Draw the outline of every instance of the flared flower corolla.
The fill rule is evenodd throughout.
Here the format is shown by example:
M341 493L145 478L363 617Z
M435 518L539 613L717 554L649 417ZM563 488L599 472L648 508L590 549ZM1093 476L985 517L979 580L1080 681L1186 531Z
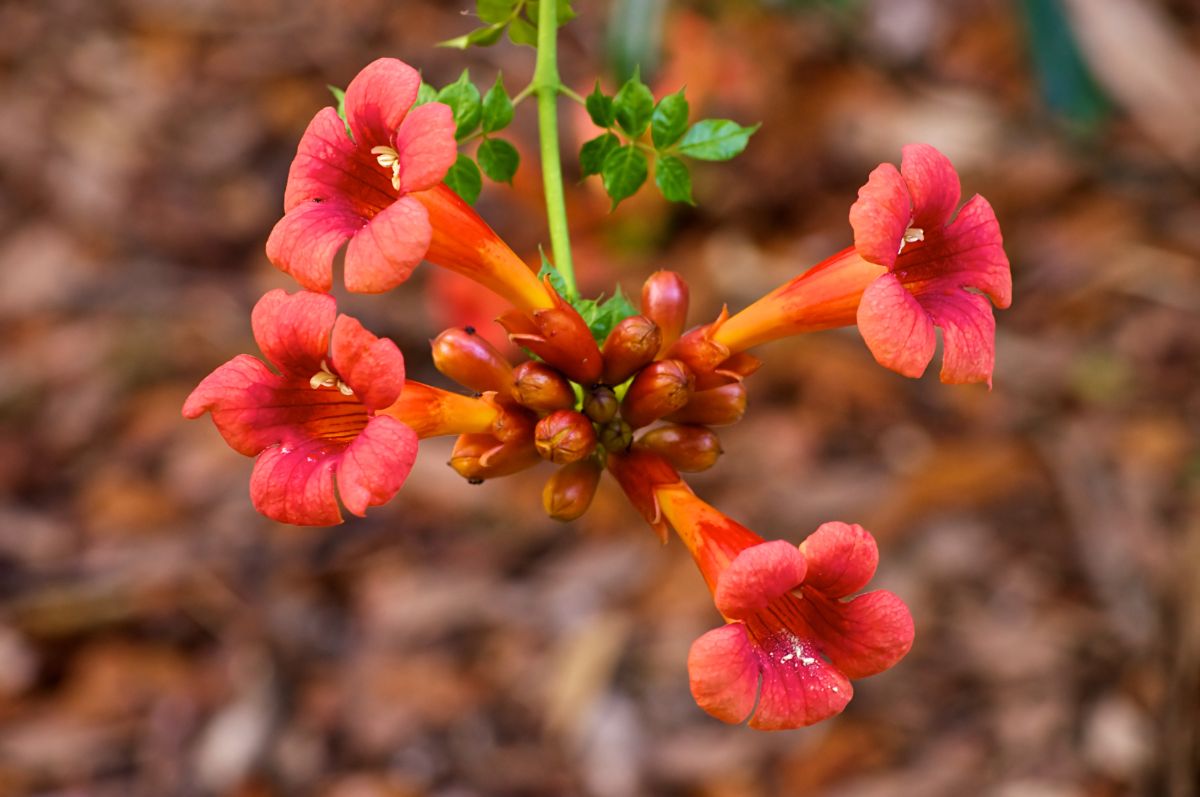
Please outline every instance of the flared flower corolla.
M353 139L333 107L326 107L315 116L303 135L288 175L283 217L273 229L267 243L268 259L307 289L317 291L331 290L334 257L348 239L344 269L345 287L354 292L377 293L401 284L427 253L434 233L426 206L408 194L437 187L457 157L454 120L449 106L433 102L413 108L421 82L419 72L397 59L383 58L368 65L351 81L345 93L345 114Z
M731 353L789 335L856 324L877 362L908 377L919 377L932 359L936 345L935 327L942 328L944 355L940 378L947 383L992 382L995 324L991 304L1002 309L1011 305L1011 273L998 222L989 202L977 194L955 213L961 194L959 179L949 160L930 145L915 144L904 147L901 168L883 163L872 172L849 213L855 245L817 265L735 315L705 330L710 342Z
M215 370L196 387L184 404L183 416L195 419L207 411L229 445L244 455L257 457L249 485L254 508L274 520L299 525L331 525L342 521L337 498L349 513L362 516L367 508L392 499L409 474L417 454L417 435L407 424L381 413L396 402L406 382L403 355L391 340L376 337L351 316L339 315L332 295L275 290L262 297L252 311L252 332L265 358L279 373L254 356L241 354Z

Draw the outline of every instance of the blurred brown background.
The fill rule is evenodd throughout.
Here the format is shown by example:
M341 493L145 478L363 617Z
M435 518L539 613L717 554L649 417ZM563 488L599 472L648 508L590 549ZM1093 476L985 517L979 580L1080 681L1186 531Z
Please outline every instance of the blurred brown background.
M582 92L639 60L661 94L686 83L694 113L765 123L738 162L695 167L697 209L665 205L651 188L609 217L598 185L568 178L578 265L596 292L618 280L633 295L653 268L677 268L693 283L695 324L711 319L723 301L735 309L851 241L846 211L869 170L915 140L940 146L958 165L967 196L980 191L997 207L1013 263L1015 305L998 316L996 389L906 380L877 367L852 329L764 346L747 419L723 433L724 460L693 482L699 493L762 534L797 541L826 519L862 522L885 550L877 581L910 603L919 629L914 650L895 670L863 682L844 716L805 731L769 734L718 724L693 705L684 671L688 644L720 619L682 545L661 547L608 481L586 519L566 528L541 517L538 494L548 468L471 488L446 467L447 441L425 442L415 474L393 503L335 529L276 526L253 513L246 491L251 462L226 448L209 421L183 422L178 411L191 386L222 361L253 348L248 309L268 287L293 287L262 254L296 144L308 119L370 59L401 56L441 86L468 65L484 87L501 68L514 94L532 74L532 52L506 44L465 54L432 46L471 28L470 1L9 0L0 6L0 794L29 795L326 795L333 797L576 795L1089 797L1197 794L1200 661L1200 193L1200 11L1192 0L843 0L839 2L579 2L561 42L563 76ZM459 295L425 267L410 284L384 297L342 297L342 307L403 346L414 378L435 382L426 341L453 319L446 297ZM524 255L545 240L531 109L520 107L512 134L527 156L515 188L488 186L478 209ZM565 107L567 154L593 132L577 108Z

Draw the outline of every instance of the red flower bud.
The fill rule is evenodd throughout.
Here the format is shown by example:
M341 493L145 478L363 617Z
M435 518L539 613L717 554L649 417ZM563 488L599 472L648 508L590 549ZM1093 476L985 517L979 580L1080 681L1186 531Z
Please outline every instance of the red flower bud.
M464 328L455 327L446 330L431 342L434 366L443 374L458 383L477 392L494 391L505 396L510 395L513 387L513 369L503 355L470 327Z
M602 386L594 389L584 397L583 412L593 421L603 424L612 420L616 415L620 405L614 393L610 388Z
M478 481L512 474L536 464L539 458L531 438L523 438L503 443L491 434L464 434L457 439L448 464L463 477L471 481Z
M607 385L620 385L642 367L654 359L661 347L662 335L656 324L644 315L625 318L614 327L604 343L602 353L604 361L602 379Z
M654 362L642 369L634 379L625 395L621 408L622 418L633 428L639 428L684 407L690 399L694 385L694 379L690 370L681 361L668 359Z
M514 309L497 320L506 330L514 343L529 350L576 382L588 386L599 380L602 368L601 353L587 325L577 311L550 289L548 279L546 284L556 305L552 308L527 313Z
M698 424L713 426L730 425L740 420L745 412L747 400L747 392L744 384L737 382L720 387L696 392L691 396L691 400L680 410L668 415L667 420L677 423Z
M578 461L586 457L596 449L597 436L591 421L577 411L564 409L555 411L538 422L535 431L535 446L539 455L552 462L563 465Z
M615 418L602 426L599 433L600 444L610 453L628 451L633 441L633 434L629 424L619 418Z
M740 382L758 370L762 365L762 361L753 355L743 352L734 354L723 362L713 371L703 374L697 374L696 391L706 390L735 382Z
M515 385L513 396L517 402L535 411L550 411L574 407L576 397L568 380L555 369L543 362L530 360L518 365L514 371Z
M682 360L696 375L707 375L730 358L731 352L727 347L712 338L728 318L728 309L723 307L718 319L710 324L699 327L690 331L671 346L666 353L667 357Z
M659 454L671 465L679 471L688 472L698 472L713 467L722 452L719 439L715 432L703 426L669 424L651 430L637 440L634 445L635 449Z
M554 519L566 522L579 518L585 513L593 499L598 485L602 469L594 457L566 465L555 472L546 483L542 495L543 506L548 516Z
M689 299L689 290L687 284L679 274L671 271L658 271L651 275L643 285L641 305L643 314L654 322L661 331L662 338L659 352L665 351L679 338L685 328Z

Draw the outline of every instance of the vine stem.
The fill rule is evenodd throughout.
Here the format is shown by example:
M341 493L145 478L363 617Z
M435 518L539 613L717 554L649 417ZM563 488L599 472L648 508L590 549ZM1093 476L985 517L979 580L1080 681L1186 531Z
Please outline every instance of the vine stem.
M571 252L563 186L558 129L557 108L558 96L563 88L557 66L557 9L555 0L544 0L539 4L536 66L532 84L537 95L540 151L547 215L554 266L563 279L567 289L567 301L574 301L578 296Z

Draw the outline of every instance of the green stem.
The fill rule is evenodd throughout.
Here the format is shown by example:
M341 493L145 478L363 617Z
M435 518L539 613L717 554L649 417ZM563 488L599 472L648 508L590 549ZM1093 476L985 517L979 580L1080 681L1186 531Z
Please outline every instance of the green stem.
M555 0L544 0L539 4L537 54L533 83L538 99L538 118L541 160L548 222L554 265L566 284L568 301L573 301L578 295L573 268L563 187L557 120L557 98L562 88L557 66L556 42L557 36L557 9Z

